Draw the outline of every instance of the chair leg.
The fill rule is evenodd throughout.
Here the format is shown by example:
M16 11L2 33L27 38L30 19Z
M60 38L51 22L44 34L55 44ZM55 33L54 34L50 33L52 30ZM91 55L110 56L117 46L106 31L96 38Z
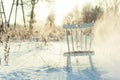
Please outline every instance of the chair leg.
M92 56L90 54L89 56L89 60L91 68L91 70L94 70L94 68L92 60Z
M69 55L67 55L67 71L70 71L71 69L71 56Z

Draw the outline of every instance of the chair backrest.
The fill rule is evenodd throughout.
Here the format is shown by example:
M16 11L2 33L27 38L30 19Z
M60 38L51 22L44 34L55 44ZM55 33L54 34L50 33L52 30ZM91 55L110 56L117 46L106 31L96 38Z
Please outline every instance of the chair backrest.
M73 25L63 25L63 27L66 31L66 37L68 48L69 53L71 51L80 51L78 50L83 51L90 51L92 48L92 29L94 25L93 23L83 23L79 25L71 24Z

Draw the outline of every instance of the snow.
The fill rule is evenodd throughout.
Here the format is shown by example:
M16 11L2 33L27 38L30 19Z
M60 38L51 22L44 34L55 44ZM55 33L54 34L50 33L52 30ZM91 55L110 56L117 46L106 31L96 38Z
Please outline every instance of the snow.
M119 71L120 63L119 54L113 55L114 51L118 52L120 50L118 49L110 49L106 50L106 46L95 44L100 47L98 48L95 47L95 56L94 54L93 59L95 70L93 71L91 70L90 65L88 59L88 57L74 57L70 60L72 60L72 70L71 72L67 72L66 67L66 57L63 56L63 54L66 50L67 52L67 47L66 42L50 42L49 41L48 46L44 46L44 43L40 42L31 42L27 41L25 42L10 42L10 52L9 65L7 66L5 66L3 59L4 48L2 44L1 43L0 50L0 55L2 58L2 64L0 67L0 80L120 80L119 73L120 75L120 69ZM109 42L105 44L103 44L108 46ZM110 51L107 50L112 50Z

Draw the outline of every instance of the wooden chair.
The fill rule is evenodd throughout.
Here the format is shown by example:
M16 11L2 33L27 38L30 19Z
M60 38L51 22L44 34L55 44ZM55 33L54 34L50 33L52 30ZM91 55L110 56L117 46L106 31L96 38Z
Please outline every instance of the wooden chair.
M65 52L64 55L65 56L67 57L67 69L71 68L71 57L74 56L88 56L91 68L93 70L92 55L94 55L94 51L92 49L92 39L93 41L92 37L92 33L93 23L83 23L79 25L72 24L74 25L63 25L64 30L65 28L66 33L66 37L68 49L68 52Z

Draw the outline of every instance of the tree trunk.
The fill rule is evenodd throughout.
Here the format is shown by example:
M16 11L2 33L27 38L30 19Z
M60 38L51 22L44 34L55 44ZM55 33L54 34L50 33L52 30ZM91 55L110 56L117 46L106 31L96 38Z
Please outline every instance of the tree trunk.
M29 30L32 35L33 33L33 29L34 17L34 10L35 4L32 4L32 8L30 18L30 25L28 26L30 26Z

